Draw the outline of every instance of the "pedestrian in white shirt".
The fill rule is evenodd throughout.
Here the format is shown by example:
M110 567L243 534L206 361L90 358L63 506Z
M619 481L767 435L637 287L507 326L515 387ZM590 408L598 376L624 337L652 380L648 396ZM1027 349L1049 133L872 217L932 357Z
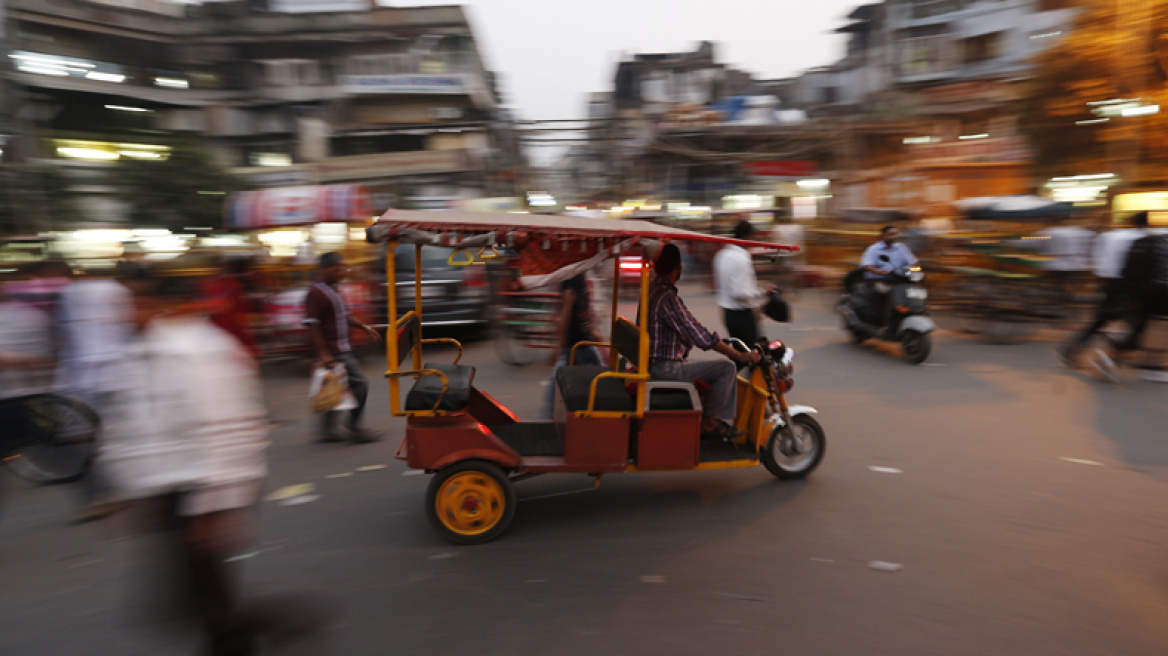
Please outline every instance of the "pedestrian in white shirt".
M1066 304L1071 303L1073 296L1073 285L1084 278L1087 271L1091 269L1091 256L1092 244L1096 237L1094 232L1084 227L1068 222L1061 225L1043 230L1038 234L1047 238L1044 250L1051 258L1046 267L1056 289L1061 303Z
M117 392L125 388L127 382L122 374L124 350L132 337L134 304L131 291L116 278L74 278L59 296L57 313L58 357L55 388L57 392L81 401L105 420L105 415ZM91 467L82 480L83 508L73 519L78 522L100 519L115 511L118 505L109 501L110 491L103 474L98 467ZM119 264L119 274L129 273L129 265Z
M728 244L719 251L712 262L717 290L717 301L723 312L724 322L729 336L739 339L748 345L753 345L759 336L757 309L774 289L770 284L759 285L756 278L750 253L740 245ZM733 233L734 239L749 240L755 232L751 222L743 220L735 226Z
M168 603L182 602L183 617L200 629L204 643L202 653L218 656L256 654L261 636L285 648L274 653L323 654L322 610L304 611L304 601L287 599L245 602L239 594L238 566L231 558L253 538L255 508L267 470L268 425L257 368L247 349L203 314L194 279L183 277L181 265L154 271L134 283L134 333L122 353L127 384L115 394L98 459L108 475L118 500L130 503L125 516L141 539L154 535L164 539L154 558L162 557L169 577L152 571L138 581L145 588L154 588ZM134 612L136 619L155 619L167 610L153 596L139 595L152 603Z
M1115 229L1101 235L1095 240L1093 250L1094 272L1101 282L1104 296L1097 309L1094 321L1083 331L1058 349L1059 356L1067 366L1073 366L1077 356L1093 337L1108 323L1121 319L1132 301L1132 293L1121 277L1121 273L1129 251L1135 241L1147 235L1148 212L1139 212L1130 219L1131 227Z

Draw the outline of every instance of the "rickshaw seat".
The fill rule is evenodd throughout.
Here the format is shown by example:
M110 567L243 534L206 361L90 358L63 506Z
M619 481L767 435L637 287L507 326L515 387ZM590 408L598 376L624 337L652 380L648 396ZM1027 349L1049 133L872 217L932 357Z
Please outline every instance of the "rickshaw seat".
M427 411L433 409L437 402L439 410L454 412L465 410L469 406L470 392L475 371L474 366L425 363L423 369L435 369L440 371L448 378L448 387L444 396L442 392L442 380L436 375L420 375L405 399L405 411Z
M602 373L610 371L609 367L590 365L561 366L556 372L556 382L568 412L587 411L591 385L594 379ZM625 380L618 378L605 378L598 382L594 410L605 412L632 412L634 403L632 398L625 388Z

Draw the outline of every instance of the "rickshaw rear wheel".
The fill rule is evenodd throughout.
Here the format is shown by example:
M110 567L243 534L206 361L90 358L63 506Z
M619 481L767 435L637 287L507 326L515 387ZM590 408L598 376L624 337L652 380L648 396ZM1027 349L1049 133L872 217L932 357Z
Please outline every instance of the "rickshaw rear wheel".
M482 544L499 536L507 529L514 516L516 503L514 491L504 472L494 464L482 461L465 461L439 471L430 482L426 496L427 515L435 530L446 539L458 544Z

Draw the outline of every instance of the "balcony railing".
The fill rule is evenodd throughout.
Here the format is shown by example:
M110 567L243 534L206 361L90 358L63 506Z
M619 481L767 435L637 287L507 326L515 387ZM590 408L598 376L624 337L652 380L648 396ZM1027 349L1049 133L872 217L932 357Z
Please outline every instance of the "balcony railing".
M357 56L350 58L345 64L346 73L351 75L437 74L444 73L477 73L476 61L472 52L459 52L399 53Z
M953 39L950 35L943 34L902 39L897 45L896 72L899 78L933 75L953 72L960 65Z

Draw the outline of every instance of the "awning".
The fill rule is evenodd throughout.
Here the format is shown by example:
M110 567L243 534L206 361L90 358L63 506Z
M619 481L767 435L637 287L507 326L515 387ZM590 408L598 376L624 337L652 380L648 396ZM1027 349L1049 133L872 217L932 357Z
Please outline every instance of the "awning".
M225 222L228 227L238 229L251 229L305 225L324 222L352 221L370 219L374 211L367 189L361 185L329 185L276 188L238 193L230 196L225 205Z
M1053 201L1042 197L1021 195L1017 196L985 197L964 199L955 202L954 206L966 213L970 219L977 220L1025 221L1049 221L1065 219L1073 213L1073 203Z

